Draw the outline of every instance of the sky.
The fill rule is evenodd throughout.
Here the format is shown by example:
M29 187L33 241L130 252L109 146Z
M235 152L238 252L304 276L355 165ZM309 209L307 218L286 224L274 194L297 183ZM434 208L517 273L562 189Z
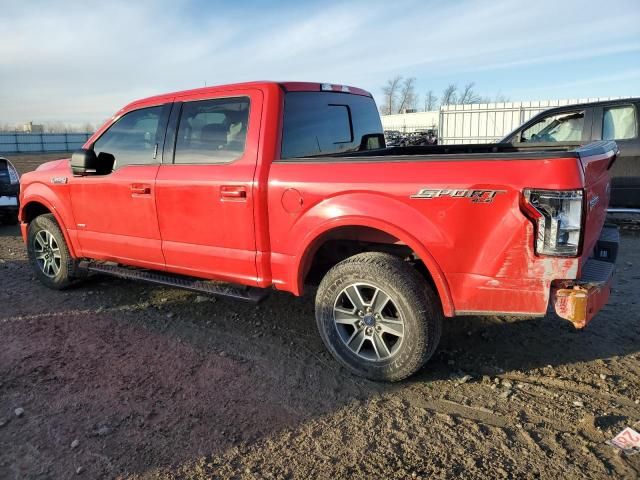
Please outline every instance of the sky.
M55 121L100 124L127 102L155 94L204 86L256 80L300 80L352 85L367 89L381 103L383 85L393 76L416 77L416 92L422 96L431 89L438 97L447 85L475 82L477 93L489 97L504 96L513 101L608 96L640 96L640 0L550 0L432 1L428 0L362 1L241 1L230 2L165 0L149 1L26 1L0 0L0 124Z

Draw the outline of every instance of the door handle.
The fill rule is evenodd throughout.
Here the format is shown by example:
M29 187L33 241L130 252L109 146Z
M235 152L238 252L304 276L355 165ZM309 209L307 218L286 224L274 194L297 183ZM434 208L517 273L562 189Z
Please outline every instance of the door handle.
M149 185L131 184L130 189L132 194L143 195L149 195L151 192L151 188Z
M220 191L220 195L222 199L236 200L245 200L247 197L247 191L246 187L242 186L222 186Z

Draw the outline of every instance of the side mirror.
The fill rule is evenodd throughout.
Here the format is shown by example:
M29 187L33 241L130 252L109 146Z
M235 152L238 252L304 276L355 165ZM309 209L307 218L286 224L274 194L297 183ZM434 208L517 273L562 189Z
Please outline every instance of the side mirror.
M98 158L94 150L88 149L81 149L81 150L74 152L71 159L71 167L74 175L81 176L96 174L98 170Z

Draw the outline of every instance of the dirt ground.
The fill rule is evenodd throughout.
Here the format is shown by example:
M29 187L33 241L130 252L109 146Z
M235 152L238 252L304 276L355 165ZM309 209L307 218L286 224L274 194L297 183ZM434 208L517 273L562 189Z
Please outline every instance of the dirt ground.
M583 333L553 315L525 320L471 317L448 320L438 353L418 375L400 384L375 384L350 375L326 353L313 324L313 291L301 299L277 292L258 306L171 289L97 276L65 292L54 292L40 285L31 273L17 227L0 226L0 478L130 478L134 479L281 478L639 478L640 455L626 457L604 442L628 425L640 428L640 233L625 230L618 262L617 285L608 305Z

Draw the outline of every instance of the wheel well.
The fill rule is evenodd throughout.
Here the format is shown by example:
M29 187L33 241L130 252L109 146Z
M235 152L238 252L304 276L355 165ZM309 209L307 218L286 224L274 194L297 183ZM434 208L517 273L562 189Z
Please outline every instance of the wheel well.
M336 264L354 255L365 252L381 252L388 253L403 259L412 265L431 285L435 290L435 285L431 275L423 262L411 248L396 237L378 229L368 227L358 226L356 227L340 227L328 232L316 242L307 258L304 274L304 284L317 286L328 271Z
M25 206L22 211L22 221L29 224L32 220L41 215L52 213L49 209L42 204L37 202L31 202Z

